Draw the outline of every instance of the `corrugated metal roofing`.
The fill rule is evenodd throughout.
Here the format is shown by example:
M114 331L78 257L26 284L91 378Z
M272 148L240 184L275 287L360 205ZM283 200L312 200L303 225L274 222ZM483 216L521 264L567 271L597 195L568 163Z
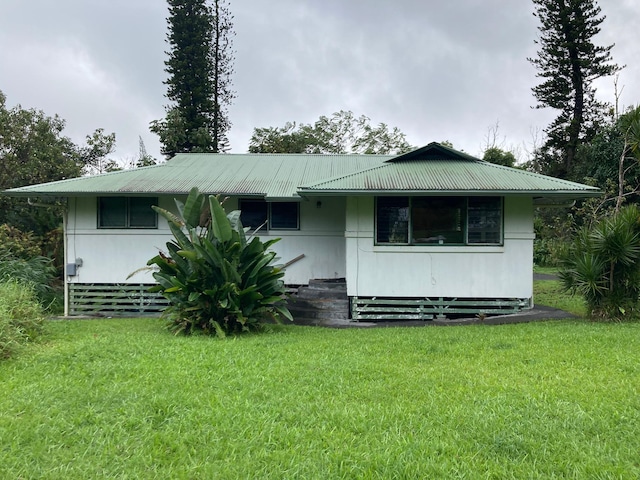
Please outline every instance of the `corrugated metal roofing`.
M217 193L233 195L257 195L269 198L288 198L297 197L297 190L299 186L363 170L379 164L393 156L361 155L306 155L284 154L179 154L164 164L131 170L113 172L95 176L77 178L13 189L6 192L15 196L43 195L54 196L75 196L99 194L144 194L153 193L186 194L195 186L203 193Z
M53 196L70 197L88 195L184 194L196 186L202 193L251 196L263 196L269 199L297 198L305 194L347 194L415 192L443 193L498 192L521 194L550 194L564 196L589 196L600 192L596 188L484 162L462 153L455 158L455 151L435 143L401 156L383 155L317 155L295 154L179 154L171 160L160 165L11 189L3 193L15 196Z
M361 172L356 172L332 179L305 186L300 189L300 193L373 192L382 193L413 192L431 192L454 193L483 192L520 193L597 194L599 189L580 184L521 170L488 163L480 160L416 160L397 162L393 160Z

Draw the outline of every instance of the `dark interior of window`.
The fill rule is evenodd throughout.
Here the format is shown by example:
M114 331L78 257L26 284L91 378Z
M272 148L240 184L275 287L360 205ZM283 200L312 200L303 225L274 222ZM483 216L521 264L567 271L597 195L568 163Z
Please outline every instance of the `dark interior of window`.
M274 202L270 204L270 213L271 213L269 225L270 229L298 229L299 217L298 218L299 204L296 202Z
M468 243L473 244L498 244L502 242L502 200L498 197L470 197L468 200Z
M299 202L267 202L263 200L245 199L241 199L239 203L239 208L241 212L241 221L243 225L255 229L261 226L268 220L268 229L299 229Z
M462 197L418 197L412 199L411 211L412 227L412 243L421 244L464 244L464 211L466 198Z
M241 222L243 226L249 227L253 230L257 229L267 221L268 215L268 206L266 202L261 200L246 200L242 199L239 203L239 208L241 211Z
M151 207L158 204L157 198L137 197L131 197L129 200L129 228L153 228L157 227L157 214Z
M378 197L377 202L377 243L400 243L404 244L408 243L409 197Z
M502 198L496 197L380 197L376 199L376 244L457 245L473 244L496 245L502 243Z
M101 197L99 200L99 226L102 228L126 228L127 222L127 197Z
M100 197L98 200L98 228L157 228L157 214L151 207L158 204L158 199L155 197Z

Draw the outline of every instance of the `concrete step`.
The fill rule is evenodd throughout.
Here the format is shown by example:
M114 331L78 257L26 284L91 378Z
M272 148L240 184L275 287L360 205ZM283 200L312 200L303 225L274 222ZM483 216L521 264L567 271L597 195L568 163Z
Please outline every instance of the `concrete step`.
M295 294L291 295L288 302L288 307L297 324L313 325L346 324L350 323L349 316L350 303L348 298L344 279L315 279L310 281L308 286L300 286Z
M295 308L313 308L323 310L349 310L349 298L316 298L292 297L288 299L288 306Z
M375 323L367 322L354 322L350 320L338 319L322 319L302 317L294 317L294 324L308 326L317 326L335 328L369 328L377 326Z
M349 314L348 309L320 309L312 307L303 307L289 306L289 310L294 318L299 317L304 317L316 319L322 318L331 319L348 319Z
M346 281L343 279L311 279L308 284L308 288L313 289L326 290L339 289L337 290L344 289L346 292Z
M345 291L339 291L333 290L329 291L317 290L302 288L298 292L297 297L302 299L317 300L315 299L321 300L325 299L338 300L348 300L348 298Z
M346 284L338 285L335 284L315 283L312 280L308 286L300 286L297 291L297 296L301 298L320 298L343 299L347 298Z

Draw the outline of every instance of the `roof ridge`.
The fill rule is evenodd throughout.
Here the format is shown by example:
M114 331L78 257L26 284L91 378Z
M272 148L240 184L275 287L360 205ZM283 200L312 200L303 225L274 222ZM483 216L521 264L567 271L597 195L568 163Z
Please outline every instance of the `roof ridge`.
M381 164L377 165L360 170L328 178L323 179L319 181L305 186L305 185L300 186L300 188L312 188L317 187L322 184L344 179L357 175L372 171L381 168L387 167L390 165L386 163Z

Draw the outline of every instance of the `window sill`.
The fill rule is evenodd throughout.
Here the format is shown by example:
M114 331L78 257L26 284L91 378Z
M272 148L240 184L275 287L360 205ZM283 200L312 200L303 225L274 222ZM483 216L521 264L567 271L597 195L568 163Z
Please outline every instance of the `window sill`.
M375 245L372 250L377 253L504 253L504 245Z

